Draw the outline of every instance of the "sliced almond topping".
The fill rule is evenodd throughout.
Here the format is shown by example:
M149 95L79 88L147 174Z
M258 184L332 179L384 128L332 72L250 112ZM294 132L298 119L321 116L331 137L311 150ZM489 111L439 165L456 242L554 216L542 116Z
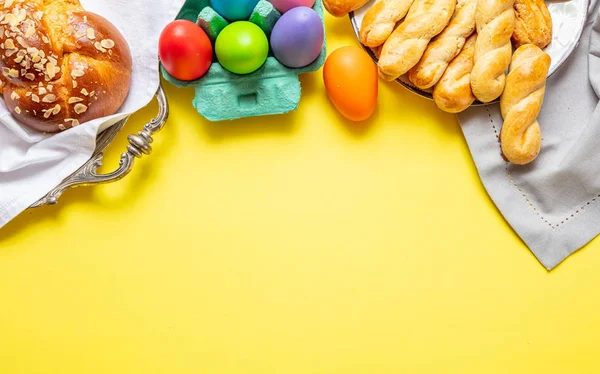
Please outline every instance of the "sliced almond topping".
M53 92L53 85L49 85L51 84L47 85L47 87L46 87L49 92Z
M49 61L46 65L46 72L48 75L50 79L53 79L55 77L56 73L56 65L50 62Z
M78 120L77 119L67 118L63 120L65 121L63 122L71 122L71 127L75 127L79 125L80 124Z
M81 114L87 111L87 106L79 103L75 105L74 109L75 113L80 114Z
M58 126L61 131L65 131L66 129L66 128L63 124L59 124Z
M82 98L75 97L71 97L70 99L69 97L68 104L72 104L77 103L84 101Z
M107 51L102 45L100 42L95 42L94 45L96 49L104 53L108 52Z
M25 37L28 38L32 37L35 33L36 31L35 27L28 26L27 30L25 34Z
M81 90L81 94L85 95L83 96L87 96L89 95L88 91L84 88Z
M14 100L18 100L20 97L14 90L11 94L11 99Z
M31 81L35 80L35 75L32 73L27 73L26 75L25 73L25 78L31 80Z
M44 113L43 117L47 119L52 115L53 111L54 110L45 110L43 111Z
M18 20L16 16L14 14L10 13L6 15L5 20L10 26L17 26L18 22Z
M77 88L78 84L77 81L73 80L72 83L73 84L73 88Z
M36 11L34 14L34 18L39 21L40 20L42 19L44 12L42 11Z
M111 39L105 39L101 41L101 46L107 49L110 49L114 47L115 46L115 42Z
M12 57L11 56L18 52L18 49L8 49L5 51L5 55L8 57Z
M24 48L29 48L30 46L21 36L17 36L16 39L19 44Z
M53 114L56 115L61 111L61 106L58 104L56 104L53 110Z
M93 40L97 37L95 37L95 33L94 29L90 28L89 27L86 31L86 35L89 40Z
M42 41L47 44L51 43L50 42L48 38L48 36L47 38L44 34L42 37Z
M22 56L17 56L14 61L15 63L19 64L23 61L24 57Z
M38 90L38 95L40 95L41 96L46 94L47 92L46 88L42 87L39 87Z
M25 20L27 17L27 13L25 9L23 8L22 7L18 13L17 19L19 23L25 21Z
M85 73L84 71L79 69L76 69L71 71L71 76L75 79L79 77L81 77L85 75Z
M38 96L34 94L32 94L31 97L32 101L38 103L40 103L40 100Z
M16 108L15 106L15 111L17 114L21 114L22 111L21 110L18 106Z
M14 69L10 69L9 73L7 74L10 76L14 78L18 78L19 76L19 71Z
M44 97L42 100L44 103L52 103L56 101L56 96L53 94L49 94L45 96Z
M8 77L10 72L10 69L7 67L2 67L2 72L5 77Z
M4 43L6 49L15 49L16 47L12 39L7 39Z

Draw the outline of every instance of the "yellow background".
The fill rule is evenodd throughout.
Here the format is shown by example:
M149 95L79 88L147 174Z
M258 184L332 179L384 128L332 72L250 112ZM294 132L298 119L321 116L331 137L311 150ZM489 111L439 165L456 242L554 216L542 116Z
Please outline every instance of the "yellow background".
M27 211L0 231L0 373L173 373L300 374L323 373L599 373L600 301L600 241L596 241L548 274L501 217L484 191L455 117L438 111L431 102L419 98L395 84L381 84L379 110L370 121L356 125L343 120L327 101L320 73L302 76L304 95L298 112L283 116L217 124L202 120L190 105L193 92L166 86L172 109L170 121L156 139L154 154L138 162L131 176L117 184L68 191L58 206ZM137 131L156 111L155 103L132 119L123 134L107 153L105 172L114 168L126 144L125 135ZM327 23L329 50L355 42L348 20L329 17Z

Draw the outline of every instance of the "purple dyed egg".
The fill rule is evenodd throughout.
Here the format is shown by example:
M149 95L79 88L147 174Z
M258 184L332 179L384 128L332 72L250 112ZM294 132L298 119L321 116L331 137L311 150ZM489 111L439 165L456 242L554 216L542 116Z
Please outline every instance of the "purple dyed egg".
M324 41L324 29L322 21L318 14L313 9L306 7L296 7L283 14L273 28L270 39L271 47L276 58L282 64L292 68L299 68L307 66L316 60L321 52Z
M301 6L311 7L315 4L315 0L269 0L280 13L285 13L291 9Z

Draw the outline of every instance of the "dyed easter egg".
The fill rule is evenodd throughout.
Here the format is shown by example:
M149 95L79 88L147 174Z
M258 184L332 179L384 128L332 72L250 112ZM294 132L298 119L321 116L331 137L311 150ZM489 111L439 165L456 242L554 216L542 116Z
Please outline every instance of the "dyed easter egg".
M214 10L223 17L230 21L247 20L256 6L259 0L211 0L211 5Z
M355 46L347 46L335 50L326 60L323 71L324 82L329 98L339 112L345 117L353 121L361 121L370 117L376 109L378 96L378 74L376 65L370 57L362 48Z
M267 58L269 50L268 39L262 30L256 24L246 21L239 21L231 24L224 28L218 36L215 45L215 50L218 61L228 71L238 74L246 74L254 72L264 64Z
M312 8L315 4L315 0L269 0L278 11L282 14L294 8L302 6L308 7Z
M287 66L293 68L298 68L306 66L315 61L322 51L324 40L324 29L322 21L318 14L312 8L301 6L292 9L282 15L273 28L271 35L271 46L274 55L278 61Z
M205 32L196 24L190 21L184 20L176 20L167 25L161 33L159 41L159 53L161 64L170 75L180 80L188 81L197 79L203 76L210 68L212 61L213 50L211 42Z

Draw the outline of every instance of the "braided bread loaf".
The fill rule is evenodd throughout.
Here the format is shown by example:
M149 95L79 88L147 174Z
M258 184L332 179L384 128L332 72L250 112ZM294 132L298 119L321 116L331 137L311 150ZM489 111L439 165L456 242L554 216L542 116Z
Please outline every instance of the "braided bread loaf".
M502 94L505 84L505 73L510 63L512 52L511 37L514 31L515 17L513 8L514 0L478 0L476 15L476 24L478 35L474 58L475 64L471 75L473 94L481 101L485 103L495 100Z
M381 45L386 41L393 31L397 23L405 17L411 6L414 0L377 0L373 6L366 13L361 24L360 37L362 44L369 47L377 47Z
M440 33L447 25L456 8L456 0L415 0L410 9L404 21L400 24L383 45L379 61L379 74L384 80L392 81L403 75L419 62L431 39Z
M475 28L475 13L477 4L477 0L459 0L456 7L454 15L449 24L444 30L432 40L418 64L409 71L409 80L417 87L421 89L427 89L435 85L439 80L451 61L457 56L462 49L466 40L473 32Z
M433 92L433 97L434 101L439 108L450 113L458 113L467 109L475 100L475 98L472 92L470 82L470 76L473 66L473 59L477 35L473 33L467 40L462 50L456 58L451 61L439 82L435 86Z
M0 0L0 70L0 87L8 109L18 121L36 130L52 133L67 129L88 121L115 113L123 103L129 91L132 66L132 60L128 45L121 34L110 22L98 15L85 11L77 0Z
M538 156L541 146L541 132L537 117L541 109L544 97L547 76L551 62L550 56L532 43L522 46L515 51L506 81L506 86L500 100L500 107L504 122L501 133L502 154L512 163L522 165L532 162Z

